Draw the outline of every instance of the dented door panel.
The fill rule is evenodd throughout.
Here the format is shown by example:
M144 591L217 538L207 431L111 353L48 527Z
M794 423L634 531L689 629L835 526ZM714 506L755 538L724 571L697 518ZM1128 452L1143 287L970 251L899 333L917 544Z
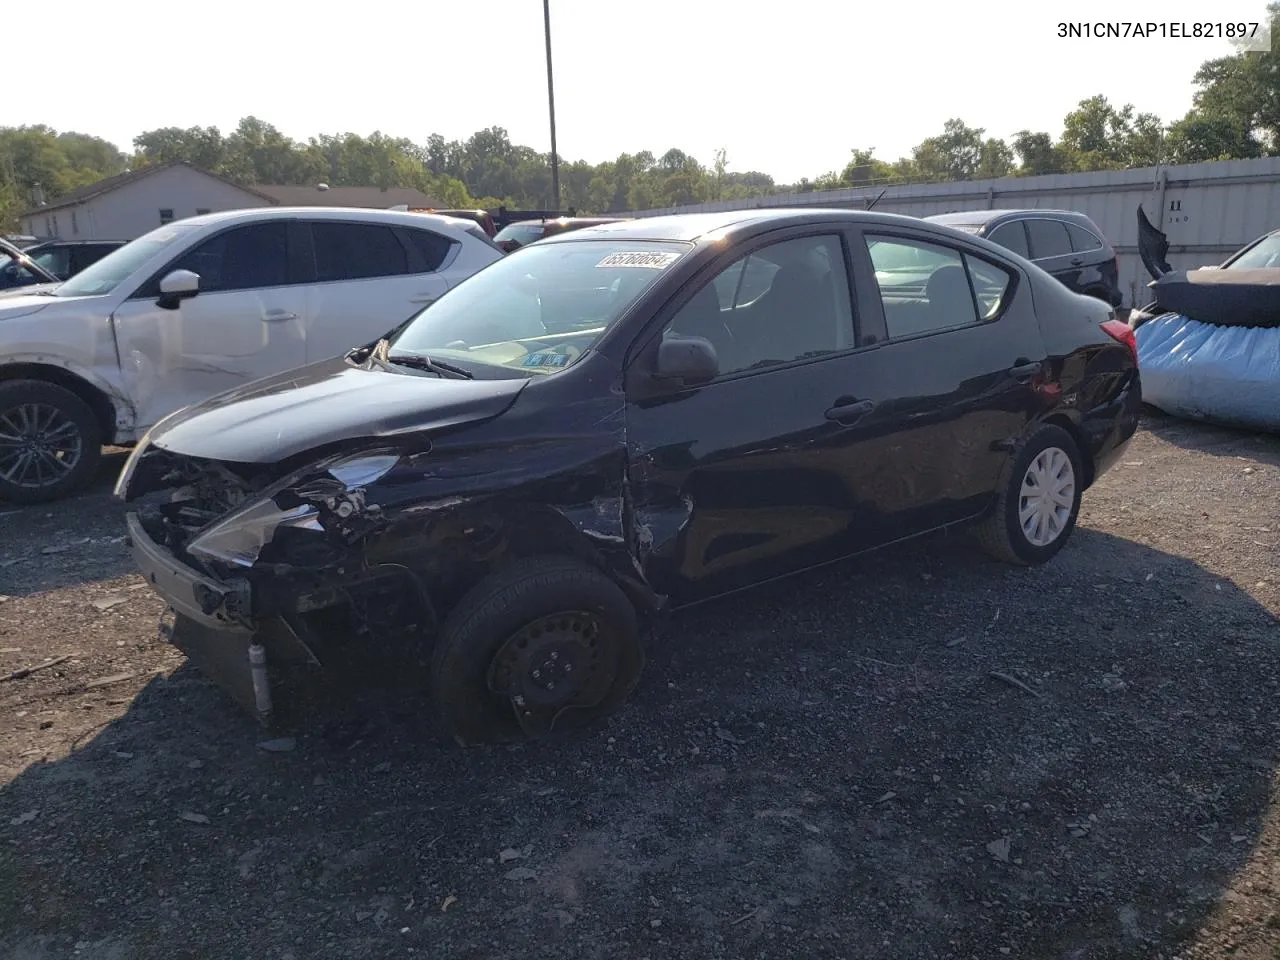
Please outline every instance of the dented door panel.
M154 299L130 299L116 309L113 318L125 391L135 402L139 429L144 429L175 410L262 377L299 366L305 362L304 317L306 305L304 289L295 285L255 290L201 293L171 310L159 307Z

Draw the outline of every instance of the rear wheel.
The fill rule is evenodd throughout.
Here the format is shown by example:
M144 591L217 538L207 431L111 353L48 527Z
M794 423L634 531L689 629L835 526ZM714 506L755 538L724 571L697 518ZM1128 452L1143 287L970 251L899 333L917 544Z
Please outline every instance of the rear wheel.
M644 663L635 609L620 588L599 570L571 558L541 557L521 560L485 579L465 596L444 622L432 657L431 694L449 735L462 746L533 739L594 722L616 711L636 685Z
M40 380L15 380L0 383L0 499L22 504L33 504L53 501L77 491L93 478L101 458L102 431L94 413L80 397L63 387Z
M985 550L998 560L1019 565L1034 565L1046 562L1059 552L1071 535L1077 520L1083 486L1083 474L1079 450L1072 436L1060 427L1048 425L1040 428L1025 441L1007 469L994 509L978 526L978 538Z

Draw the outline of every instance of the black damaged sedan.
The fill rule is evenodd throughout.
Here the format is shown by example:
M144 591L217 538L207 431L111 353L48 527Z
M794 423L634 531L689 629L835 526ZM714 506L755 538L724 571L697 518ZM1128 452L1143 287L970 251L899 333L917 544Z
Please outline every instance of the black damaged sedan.
M451 736L465 744L535 737L615 711L639 680L648 628L663 612L941 528L970 524L989 553L1012 564L1050 561L1071 536L1083 492L1117 459L1137 428L1141 399L1133 334L1104 303L1069 291L1037 266L990 242L913 218L840 210L755 210L641 219L583 229L532 245L478 272L380 342L225 394L167 417L136 447L118 482L117 495L136 504L127 521L136 562L176 613L174 640L265 714L271 710L274 667L299 659L324 665L333 654L396 639L430 655L430 693Z

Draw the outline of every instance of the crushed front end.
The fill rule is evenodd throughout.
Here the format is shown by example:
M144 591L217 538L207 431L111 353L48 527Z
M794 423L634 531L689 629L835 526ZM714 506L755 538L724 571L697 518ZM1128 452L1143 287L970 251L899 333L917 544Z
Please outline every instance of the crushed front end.
M115 493L136 506L127 516L128 539L138 567L175 614L171 641L240 703L267 721L275 711L267 670L300 664L318 667L333 647L325 635L348 641L391 624L399 637L433 624L434 616L424 589L407 566L369 561L365 542L385 524L382 508L368 499L369 486L389 475L401 461L402 451L385 447L337 454L299 466L228 463L181 455L144 442L130 456Z

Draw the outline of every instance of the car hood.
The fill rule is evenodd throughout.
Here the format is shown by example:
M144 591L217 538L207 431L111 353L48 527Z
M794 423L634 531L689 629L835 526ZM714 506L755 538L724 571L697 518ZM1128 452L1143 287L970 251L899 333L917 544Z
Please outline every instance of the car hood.
M0 291L0 321L29 315L59 302L57 298L40 295L40 291L52 290L57 284L29 286Z
M186 408L162 420L151 431L147 442L163 449L188 456L240 463L274 463L327 444L435 430L488 419L503 413L529 381L525 379L469 380L444 378L417 372L393 372L378 368L356 367L340 357L298 368L219 395Z

